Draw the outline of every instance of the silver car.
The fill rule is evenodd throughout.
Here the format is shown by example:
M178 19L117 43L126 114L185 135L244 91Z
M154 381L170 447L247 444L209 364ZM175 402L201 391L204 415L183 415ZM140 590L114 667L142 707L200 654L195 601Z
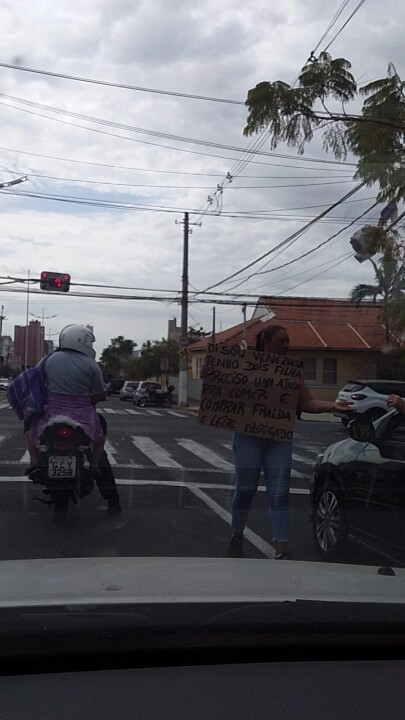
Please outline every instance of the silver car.
M343 388L338 392L337 400L351 402L353 410L349 413L341 412L335 412L336 416L341 417L343 425L346 427L350 419L361 418L371 421L373 421L384 415L388 410L387 401L389 394L397 394L405 398L405 382L397 381L374 379L366 380L349 380Z
M139 385L139 381L125 381L123 386L120 391L119 396L120 401L133 400L134 393L137 389Z

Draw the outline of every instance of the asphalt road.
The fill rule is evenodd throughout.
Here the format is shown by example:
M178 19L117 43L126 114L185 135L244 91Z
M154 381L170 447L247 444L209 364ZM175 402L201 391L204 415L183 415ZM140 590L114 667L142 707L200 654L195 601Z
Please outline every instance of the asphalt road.
M102 556L180 556L225 557L229 538L229 513L233 482L232 435L228 432L198 425L195 414L175 409L137 408L112 396L98 407L109 424L107 450L115 475L123 510L119 517L107 517L104 502L96 490L76 506L70 506L68 522L65 528L55 528L50 508L34 499L42 494L24 475L27 459L21 424L8 406L6 400L0 396L0 559ZM317 454L329 444L345 438L347 434L339 422L299 421L296 426L290 496L292 539L290 549L294 559L319 561L313 544L308 499L309 478ZM264 487L260 486L249 515L245 556L255 558L273 557L267 502ZM351 563L381 565L381 558L357 546L353 546L346 560Z

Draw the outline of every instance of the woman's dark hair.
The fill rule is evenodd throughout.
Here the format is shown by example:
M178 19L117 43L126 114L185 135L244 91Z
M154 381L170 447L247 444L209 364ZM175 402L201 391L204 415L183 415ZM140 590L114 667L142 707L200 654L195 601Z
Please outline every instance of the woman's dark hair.
M271 325L266 328L259 333L256 337L256 348L255 346L256 351L264 351L264 348L267 342L271 341L274 336L280 331L286 331L286 328L280 325Z

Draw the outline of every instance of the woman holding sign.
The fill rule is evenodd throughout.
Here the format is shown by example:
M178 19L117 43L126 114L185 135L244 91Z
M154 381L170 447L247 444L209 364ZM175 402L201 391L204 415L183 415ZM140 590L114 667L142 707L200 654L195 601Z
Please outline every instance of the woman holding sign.
M292 458L292 441L280 441L238 432L234 434L233 447L235 460L236 480L232 504L232 535L228 551L228 557L243 557L243 534L253 498L258 488L260 473L263 468L270 508L270 517L273 534L273 541L276 553L275 559L288 559L287 550L289 539L289 493ZM276 324L268 327L256 337L256 350L277 355L287 355L289 348L289 337L285 328ZM302 412L313 414L340 411L346 411L351 408L349 403L315 400L302 380L296 410L298 418Z

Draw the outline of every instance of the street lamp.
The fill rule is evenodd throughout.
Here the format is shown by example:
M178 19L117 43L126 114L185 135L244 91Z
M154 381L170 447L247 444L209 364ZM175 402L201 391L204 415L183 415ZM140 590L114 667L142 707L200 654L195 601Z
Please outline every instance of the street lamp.
M0 183L0 189L5 189L12 186L22 183L28 180L28 176L23 176L21 177L4 183Z
M33 314L34 313L29 313L29 315L42 321L41 324L42 327L45 327L44 324L45 319L51 319L57 317L57 314L53 314L49 316L45 316L44 313L44 309L42 309L42 314L41 316ZM45 332L44 330L44 335L42 343L42 353L46 352L45 351Z

